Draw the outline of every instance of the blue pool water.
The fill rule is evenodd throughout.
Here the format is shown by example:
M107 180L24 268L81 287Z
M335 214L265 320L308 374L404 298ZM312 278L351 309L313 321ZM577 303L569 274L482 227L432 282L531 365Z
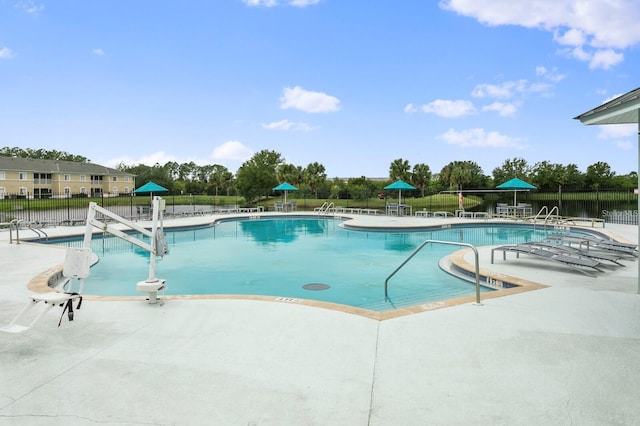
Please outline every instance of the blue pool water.
M380 311L474 294L475 286L441 271L437 261L460 247L429 244L389 281L389 301L384 299L384 282L391 272L403 262L420 243L427 239L466 242L477 246L517 243L542 239L547 235L544 231L520 226L498 226L448 227L424 231L386 232L344 229L338 219L299 218L264 218L253 220L227 220L212 226L186 229L164 230L171 252L157 263L157 276L167 281L167 294L186 295L220 294L264 295L325 301ZM93 236L92 249L101 259L91 270L91 275L85 284L85 293L95 295L137 295L136 283L147 278L149 258L148 253L122 240L112 237ZM324 284L327 289L314 291L303 288L308 284ZM67 245L78 245L82 242L68 242Z

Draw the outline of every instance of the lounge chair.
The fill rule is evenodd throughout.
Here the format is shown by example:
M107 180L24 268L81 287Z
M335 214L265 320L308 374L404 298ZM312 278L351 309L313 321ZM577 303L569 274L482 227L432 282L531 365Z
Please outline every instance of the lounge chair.
M594 259L600 261L607 261L620 266L627 266L618 261L626 257L626 256L617 254L612 252L602 252L598 250L587 250L581 249L567 245L542 240L544 241L529 243L522 243L531 246L545 248L551 250L555 250L562 253L587 258Z
M77 309L79 309L82 302L82 294L84 279L88 277L92 258L92 253L90 249L86 248L67 248L62 274L65 280L62 284L57 286L64 291L49 291L41 293L35 293L31 294L29 302L7 326L0 328L0 331L12 333L20 333L29 329L34 325L50 310L55 306L61 306L63 309L58 325L59 327L66 311L69 321L73 321L74 317L74 311L73 302L78 299ZM35 306L43 306L36 316L29 321L27 317L30 312ZM79 280L79 288L75 292L73 288L73 279Z
M637 245L628 243L623 243L613 240L609 240L586 235L585 236L565 235L555 235L545 238L545 241L551 241L571 246L573 244L578 244L580 249L584 245L589 250L594 249L623 254L636 257L638 256Z
M519 254L527 254L542 259L558 262L567 266L574 268L587 275L594 276L592 270L599 272L604 272L598 268L601 264L598 260L585 258L556 252L539 247L534 247L527 244L503 246L493 248L491 254L491 263L494 264L494 251L503 251L503 260L506 260L506 252L514 252L519 259Z

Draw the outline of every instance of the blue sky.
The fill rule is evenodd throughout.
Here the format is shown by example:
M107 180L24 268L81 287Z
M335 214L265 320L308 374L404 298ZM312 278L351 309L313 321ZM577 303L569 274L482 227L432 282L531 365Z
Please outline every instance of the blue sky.
M279 151L287 162L303 167L316 161L324 165L329 177L387 177L392 160L403 158L413 165L424 162L435 174L451 161L476 161L488 176L507 159L521 157L531 165L541 161L577 165L582 171L595 162L606 161L618 175L637 170L636 126L586 127L572 118L614 97L640 86L640 3L635 0L539 0L535 2L506 0L256 0L174 1L0 0L0 146L54 149L85 156L100 165L165 163L170 161L225 165L232 172L260 149Z

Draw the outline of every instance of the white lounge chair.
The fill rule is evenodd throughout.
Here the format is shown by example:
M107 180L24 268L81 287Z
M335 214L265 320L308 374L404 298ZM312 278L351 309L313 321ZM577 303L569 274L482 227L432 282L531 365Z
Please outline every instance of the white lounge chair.
M7 326L0 328L0 331L12 333L20 333L29 329L33 326L50 310L55 306L61 306L63 309L58 326L60 326L63 317L66 312L70 321L74 320L74 313L73 300L79 300L76 309L79 309L82 301L81 293L83 289L84 279L88 277L91 264L92 253L90 248L68 248L66 254L62 274L66 281L59 287L64 291L57 291L53 290L41 293L31 293L29 302ZM30 321L28 315L35 306L40 306L40 310ZM78 289L74 291L72 280L78 280L79 284Z

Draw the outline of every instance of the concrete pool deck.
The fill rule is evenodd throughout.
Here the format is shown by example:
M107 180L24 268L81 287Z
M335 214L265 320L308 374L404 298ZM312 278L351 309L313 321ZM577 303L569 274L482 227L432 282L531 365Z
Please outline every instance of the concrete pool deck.
M483 301L482 307L469 303L381 321L337 311L296 304L233 299L199 300L168 300L163 306L137 301L122 302L86 300L74 321L57 326L61 309L54 309L32 329L22 334L0 333L0 425L102 424L207 425L272 425L581 424L635 425L640 417L640 301L636 261L626 262L626 267L610 268L595 279L566 268L524 258L490 263L490 247L479 248L481 267L550 286L542 289ZM7 325L28 300L27 283L37 275L63 262L64 249L28 244L8 244L8 231L0 231L0 301L0 325ZM424 224L471 223L468 219L356 217L362 223L378 223L385 227ZM604 230L636 243L637 226L607 224ZM51 236L84 231L83 227L46 229ZM211 221L212 217L181 219L184 224Z

